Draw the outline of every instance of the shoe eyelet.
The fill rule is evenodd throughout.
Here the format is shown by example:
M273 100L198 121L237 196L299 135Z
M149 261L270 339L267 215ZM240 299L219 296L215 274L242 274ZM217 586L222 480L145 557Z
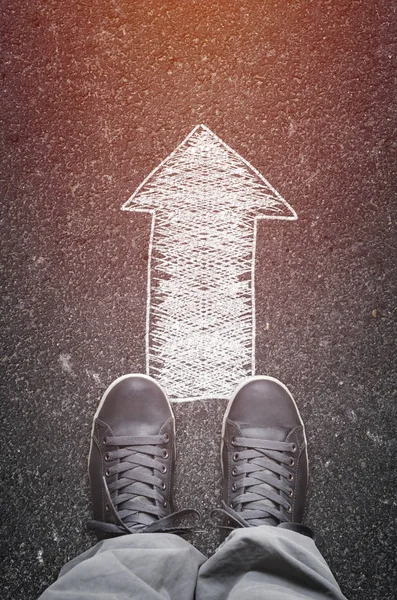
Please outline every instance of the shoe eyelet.
M110 459L110 457L109 452L107 452L104 457L104 458L105 461L109 461Z
M163 507L166 508L167 506L167 501L164 501L163 503Z
M110 510L110 507L108 503L105 505L105 510L108 511Z
M169 455L168 451L164 449L163 452L163 458L166 459L170 456Z
M235 492L237 488L237 484L235 482L232 486L232 488L231 488L233 492Z
M161 490L165 491L166 489L166 485L163 481L161 484Z
M108 478L110 475L110 470L108 469L106 469L105 474Z
M290 495L288 496L292 498L294 494L294 492L292 488L290 488L288 494Z
M232 470L232 476L236 476L237 474L237 469L234 467Z
M288 480L292 482L294 480L294 476L291 474L289 474L288 479Z
M106 445L107 443L107 439L106 435L103 439L103 444Z
M235 461L237 461L239 457L239 453L237 451L235 454L234 452L233 459Z
M297 448L295 444L292 444L292 452L295 453Z
M233 437L231 441L231 443L234 447L236 445L235 441L235 437Z
M162 465L161 470L161 471L164 475L167 471L167 467L164 465Z
M295 462L293 458L290 458L290 466L294 466L295 464Z
M290 505L288 505L288 509L287 507L286 512L291 513L291 509L292 510Z
M169 441L169 436L166 432L164 435L164 441L167 442Z

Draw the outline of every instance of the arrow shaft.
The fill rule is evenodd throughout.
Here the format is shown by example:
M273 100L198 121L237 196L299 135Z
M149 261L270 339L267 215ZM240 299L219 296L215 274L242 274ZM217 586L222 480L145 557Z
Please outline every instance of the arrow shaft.
M249 222L243 215L209 214L195 221L180 215L173 219L159 212L156 216L156 226L152 225L153 230L150 282L150 301L148 326L148 372L160 381L172 398L185 399L192 396L206 398L223 397L243 378L253 373L253 287L252 283L254 235L253 219Z

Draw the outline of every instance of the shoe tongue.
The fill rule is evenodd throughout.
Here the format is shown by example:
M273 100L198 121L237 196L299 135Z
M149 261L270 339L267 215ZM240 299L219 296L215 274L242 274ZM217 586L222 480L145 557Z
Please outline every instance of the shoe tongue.
M256 427L240 424L241 436L254 439L259 439L269 441L285 441L290 430L285 428L276 428ZM263 525L268 525L277 526L279 522L278 520L270 516L261 519ZM272 506L277 508L277 505L272 501L268 499L265 499L261 501L264 505ZM272 486L264 483L264 487L270 490L273 490Z
M285 428L271 428L257 427L247 426L243 424L240 424L241 436L242 437L265 440L270 441L285 441L287 437L290 430Z

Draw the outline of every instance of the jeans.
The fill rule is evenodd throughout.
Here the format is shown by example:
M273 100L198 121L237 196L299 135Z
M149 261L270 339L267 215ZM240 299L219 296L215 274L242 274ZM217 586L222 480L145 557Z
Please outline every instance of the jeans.
M179 536L169 533L147 533L126 535L102 541L65 565L62 569L57 580L40 596L40 600L128 600L132 599L147 600L169 599L174 600L256 600L341 599L345 598L324 559L311 538L291 529L265 525L257 527L237 529L232 532L209 559Z

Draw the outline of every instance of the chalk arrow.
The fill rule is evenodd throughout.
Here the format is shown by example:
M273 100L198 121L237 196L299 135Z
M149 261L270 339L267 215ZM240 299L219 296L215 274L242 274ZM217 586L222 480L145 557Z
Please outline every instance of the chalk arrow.
M147 177L123 206L122 210L150 212L152 216L149 256L146 345L147 355L147 372L161 383L171 399L177 401L201 399L226 398L241 379L255 373L255 256L257 219L298 219L295 211L254 167L227 145L204 125L198 125L178 147Z

